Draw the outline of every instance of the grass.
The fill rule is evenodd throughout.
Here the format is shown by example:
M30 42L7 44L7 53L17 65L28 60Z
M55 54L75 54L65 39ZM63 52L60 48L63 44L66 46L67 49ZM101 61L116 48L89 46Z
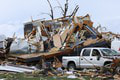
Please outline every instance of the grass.
M1 73L0 75L0 79L4 79L3 78L6 80L84 80L82 79L87 80L104 80L96 77L94 78L89 77L91 76L87 76L81 77L83 79L76 78L78 79L68 79L67 77L63 77L49 76L44 76L46 77L39 75L35 76L21 73L15 73L17 74L13 73Z

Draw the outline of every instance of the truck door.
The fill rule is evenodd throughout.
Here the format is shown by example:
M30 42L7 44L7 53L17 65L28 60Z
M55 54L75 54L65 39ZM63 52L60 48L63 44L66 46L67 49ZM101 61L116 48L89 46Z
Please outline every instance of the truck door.
M99 50L98 49L94 49L93 48L92 53L90 57L90 61L94 64L93 67L96 66L103 66L104 60L101 56L101 54Z
M84 49L84 50L81 55L80 58L80 67L83 68L87 68L88 66L88 69L91 65L90 61L90 57L91 49Z

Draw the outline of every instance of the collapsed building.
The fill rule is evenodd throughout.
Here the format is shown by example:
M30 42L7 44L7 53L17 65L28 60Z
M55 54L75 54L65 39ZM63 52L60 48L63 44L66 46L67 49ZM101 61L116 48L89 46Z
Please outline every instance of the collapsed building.
M10 51L9 56L13 58L8 58L11 59L17 59L22 61L26 60L27 61L40 60L40 58L44 56L46 59L51 58L53 58L59 56L67 55L78 54L75 52L80 52L80 49L84 47L105 47L110 47L109 40L104 39L100 33L93 27L93 23L91 20L89 15L88 14L85 16L68 16L55 19L51 20L35 20L24 24L24 39L15 39L11 45L10 47Z
M72 13L73 14L68 15L67 13L68 9L68 4L69 4L68 0L66 0L66 2L64 5L64 9L60 4L58 0L58 2L59 6L62 11L62 13L63 17L57 18L55 20L54 15L54 13L53 8L49 0L47 0L48 4L49 4L51 13L50 14L51 20L33 20L29 22L24 23L24 38L13 38L7 41L9 42L7 45L7 53L6 53L9 60L15 60L28 62L33 61L38 61L43 58L46 59L54 58L57 59L54 57L61 57L65 55L75 55L79 53L81 49L81 48L88 47L110 47L110 41L104 38L103 38L102 34L98 32L98 30L93 27L93 23L91 20L89 15L88 14L84 16L76 16L76 14L79 8L79 7L77 4ZM8 53L9 51L9 55Z
M49 69L52 63L52 67L58 68L58 69L62 67L61 61L62 57L67 55L71 56L75 55L79 55L80 52L82 48L89 47L106 47L110 48L111 46L111 41L112 41L114 37L120 38L120 35L109 32L99 32L99 30L97 28L93 27L93 22L92 22L90 17L89 14L88 14L84 16L75 16L76 13L79 7L77 5L76 7L71 15L67 16L66 15L68 7L68 0L66 0L65 8L66 9L62 11L64 12L63 17L62 17L55 19L53 17L52 8L51 10L51 14L52 20L33 20L29 22L24 23L24 38L14 38L16 37L10 38L0 38L1 39L0 42L0 57L3 57L7 61L9 62L4 62L4 60L1 64L0 69L1 70L16 72L30 72L35 70L35 68L29 67L28 67L21 65L21 62L27 64L35 64L39 65L35 67L40 67L44 69L48 67L45 66L49 66ZM120 60L116 60L118 59L114 60L113 59L113 63L111 67L106 66L105 68L107 67L110 69L112 69L111 73L113 73L115 68L120 65L119 64ZM50 4L49 0L47 0L49 3ZM118 72L120 72L119 70L118 68ZM119 46L118 49L120 50ZM82 75L84 72L83 70L83 72Z

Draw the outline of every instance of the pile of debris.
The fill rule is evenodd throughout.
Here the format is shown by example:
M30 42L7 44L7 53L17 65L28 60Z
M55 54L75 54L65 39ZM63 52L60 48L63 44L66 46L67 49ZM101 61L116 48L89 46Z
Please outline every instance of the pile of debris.
M66 0L65 6L64 10L58 1L60 8L61 8L63 13L63 17L57 18L55 20L53 13L54 12L51 4L49 0L47 0L49 4L51 11L51 12L50 16L52 20L33 20L24 24L24 38L15 38L15 36L12 40L8 41L7 48L6 46L7 52L6 54L5 52L5 56L7 54L7 56L9 60L18 60L22 61L26 60L25 62L35 61L40 60L41 57L43 57L47 59L52 58L59 56L60 57L64 55L70 55L75 52L73 51L80 50L80 48L91 46L94 47L110 47L109 41L102 37L102 34L98 32L98 30L93 27L93 23L90 18L90 17L88 13L86 16L76 16L76 14L79 8L79 6L77 5L71 14L67 16L68 6L68 0Z
M75 53L76 55L75 51L78 50L80 50L80 48L89 47L110 47L110 41L102 37L102 33L101 35L93 26L93 22L91 20L89 15L88 14L85 16L68 16L50 20L33 20L24 24L24 38L10 38L3 41L5 43L2 49L5 56L7 55L8 58L6 59L17 61L27 62L38 61L43 57L47 59L56 57L60 56L69 55L67 54L72 55L72 53ZM78 52L80 51L76 51ZM8 53L9 51L9 55Z
M105 40L99 32L93 27L93 23L90 19L90 17L87 13L87 15L83 17L82 16L78 17L74 16L68 16L56 19L50 20L46 20L40 21L42 20L37 20L30 22L25 23L24 26L24 34L25 38L23 39L15 39L11 45L10 48L10 54L14 54L14 53L18 55L22 55L22 59L23 57L25 58L29 57L30 59L30 56L35 58L36 57L46 56L47 58L52 57L52 58L56 56L62 55L69 54L73 53L73 50L77 48L80 48L90 46L94 47L92 46L102 47L102 46L106 47L110 47L109 42L110 41ZM24 54L26 55L23 55Z
M27 77L31 76L29 77L34 77L34 78L43 76L41 77L45 78L48 77L59 78L74 79L78 79L82 80L84 79L86 80L86 78L89 79L96 79L94 80L99 79L97 80L106 79L104 80L109 79L114 79L119 80L120 76L119 75L120 73L115 73L113 72L117 72L113 70L119 65L120 65L119 60L117 60L117 59L113 61L113 65L112 63L111 66L102 67L104 68L99 70L97 69L85 69L77 70L69 69L69 70L61 68L62 67L56 67L46 64L48 65L43 65L42 69L38 69L37 67L33 66L28 66L16 64L6 62L2 63L2 65L0 67L0 71L4 71L4 72L0 74L4 74L8 73L6 74L13 73L10 75L15 74L20 74L18 73L24 74L24 76L26 75ZM11 78L14 79L14 77ZM120 72L119 70L118 72Z
M106 47L110 48L111 46L111 42L114 37L120 37L119 35L114 34L110 32L107 33L103 32L100 33L97 28L93 27L93 23L90 18L89 14L88 14L84 16L77 16L75 15L79 7L77 5L76 7L71 15L67 16L66 15L68 7L68 0L66 0L65 8L64 12L63 17L58 18L54 19L53 15L53 11L50 3L49 0L47 0L51 8L51 16L52 20L33 20L24 24L24 38L14 38L16 37L10 38L5 38L7 37L0 36L0 57L6 59L7 63L1 62L0 69L0 71L5 71L21 73L25 72L30 73L40 74L48 76L48 75L53 76L64 76L70 78L80 78L84 76L88 75L92 77L99 76L106 76L106 74L103 75L99 73L99 71L98 70L92 71L85 70L79 71L67 71L66 69L62 69L62 63L61 65L62 56L69 55L76 55L81 52L79 51L83 48L88 47ZM118 67L120 62L119 60L114 60L113 63L103 68L106 69L102 71L108 70L107 71L102 73L105 73L110 70L112 72L108 72L113 76L111 73L115 72L119 74L120 74L120 67ZM29 67L35 65L37 66L31 67ZM13 63L8 63L10 61ZM98 73L100 74L96 74L97 73Z

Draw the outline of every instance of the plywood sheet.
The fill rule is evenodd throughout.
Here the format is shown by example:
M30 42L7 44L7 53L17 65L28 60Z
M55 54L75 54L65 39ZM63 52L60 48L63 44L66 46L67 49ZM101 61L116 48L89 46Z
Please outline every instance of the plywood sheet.
M62 46L61 38L59 34L57 34L53 36L53 40L55 47L59 48L63 47Z
M67 28L61 35L62 44L64 42L66 38L69 31Z

